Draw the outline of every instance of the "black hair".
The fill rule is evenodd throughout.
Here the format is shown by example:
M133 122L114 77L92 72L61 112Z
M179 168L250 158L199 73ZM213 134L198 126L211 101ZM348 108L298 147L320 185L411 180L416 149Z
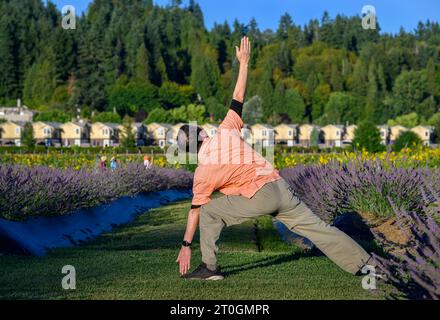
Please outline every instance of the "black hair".
M197 139L197 152L198 152L202 144L203 140L200 134L203 130L203 129L198 126L197 126L185 124L179 128L178 136L177 134L177 140L179 148L182 151L189 152L194 150L190 150L190 141L193 139ZM196 136L193 135L196 134Z

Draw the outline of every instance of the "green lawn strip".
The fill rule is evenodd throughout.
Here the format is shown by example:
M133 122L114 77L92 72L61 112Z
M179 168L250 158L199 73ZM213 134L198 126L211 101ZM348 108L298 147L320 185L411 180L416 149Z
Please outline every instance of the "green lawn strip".
M327 258L322 256L313 256L302 253L296 248L283 243L272 226L270 217L266 217L239 225L224 229L219 245L220 249L219 262L227 276L225 280L218 282L186 281L180 278L175 260L178 254L179 244L185 228L187 212L191 204L188 200L151 210L127 226L116 228L113 232L102 235L95 240L79 247L53 250L44 258L11 256L0 256L0 299L218 299L379 299L390 289L379 282L379 289L384 289L375 295L361 288L361 278L353 276L342 271ZM63 290L61 286L61 268L65 265L75 265L77 276L77 289L70 291ZM197 234L192 262L194 267L201 261Z

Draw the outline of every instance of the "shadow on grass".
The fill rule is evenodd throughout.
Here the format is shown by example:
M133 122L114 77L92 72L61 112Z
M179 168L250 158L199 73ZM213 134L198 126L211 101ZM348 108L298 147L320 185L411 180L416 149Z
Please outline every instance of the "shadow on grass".
M262 259L258 261L241 265L231 266L227 266L226 269L228 271L223 271L224 276L229 276L237 274L241 272L259 268L269 267L279 265L284 263L289 262L302 258L314 256L313 252L309 251L304 252L296 252L292 254L282 254L275 257L270 257Z

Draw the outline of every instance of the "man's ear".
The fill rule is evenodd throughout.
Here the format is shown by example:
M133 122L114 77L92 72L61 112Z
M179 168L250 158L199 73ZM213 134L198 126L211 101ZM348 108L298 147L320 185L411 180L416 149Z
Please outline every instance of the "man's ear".
M203 141L204 139L209 137L205 130L203 128L199 134L199 141Z

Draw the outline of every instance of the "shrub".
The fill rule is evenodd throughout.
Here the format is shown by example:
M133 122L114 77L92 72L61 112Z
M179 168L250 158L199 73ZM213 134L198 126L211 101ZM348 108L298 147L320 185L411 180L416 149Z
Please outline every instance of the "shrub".
M407 131L400 134L393 145L393 151L398 152L405 148L411 148L418 147L422 145L422 142L418 135L411 131Z
M119 114L112 112L101 112L103 113L99 113L92 117L92 122L94 123L98 122L107 123L115 123L119 124L122 122L120 117Z
M56 110L47 111L36 114L33 119L34 122L41 121L65 123L71 120L71 115L67 114L67 113L60 110L54 109Z

